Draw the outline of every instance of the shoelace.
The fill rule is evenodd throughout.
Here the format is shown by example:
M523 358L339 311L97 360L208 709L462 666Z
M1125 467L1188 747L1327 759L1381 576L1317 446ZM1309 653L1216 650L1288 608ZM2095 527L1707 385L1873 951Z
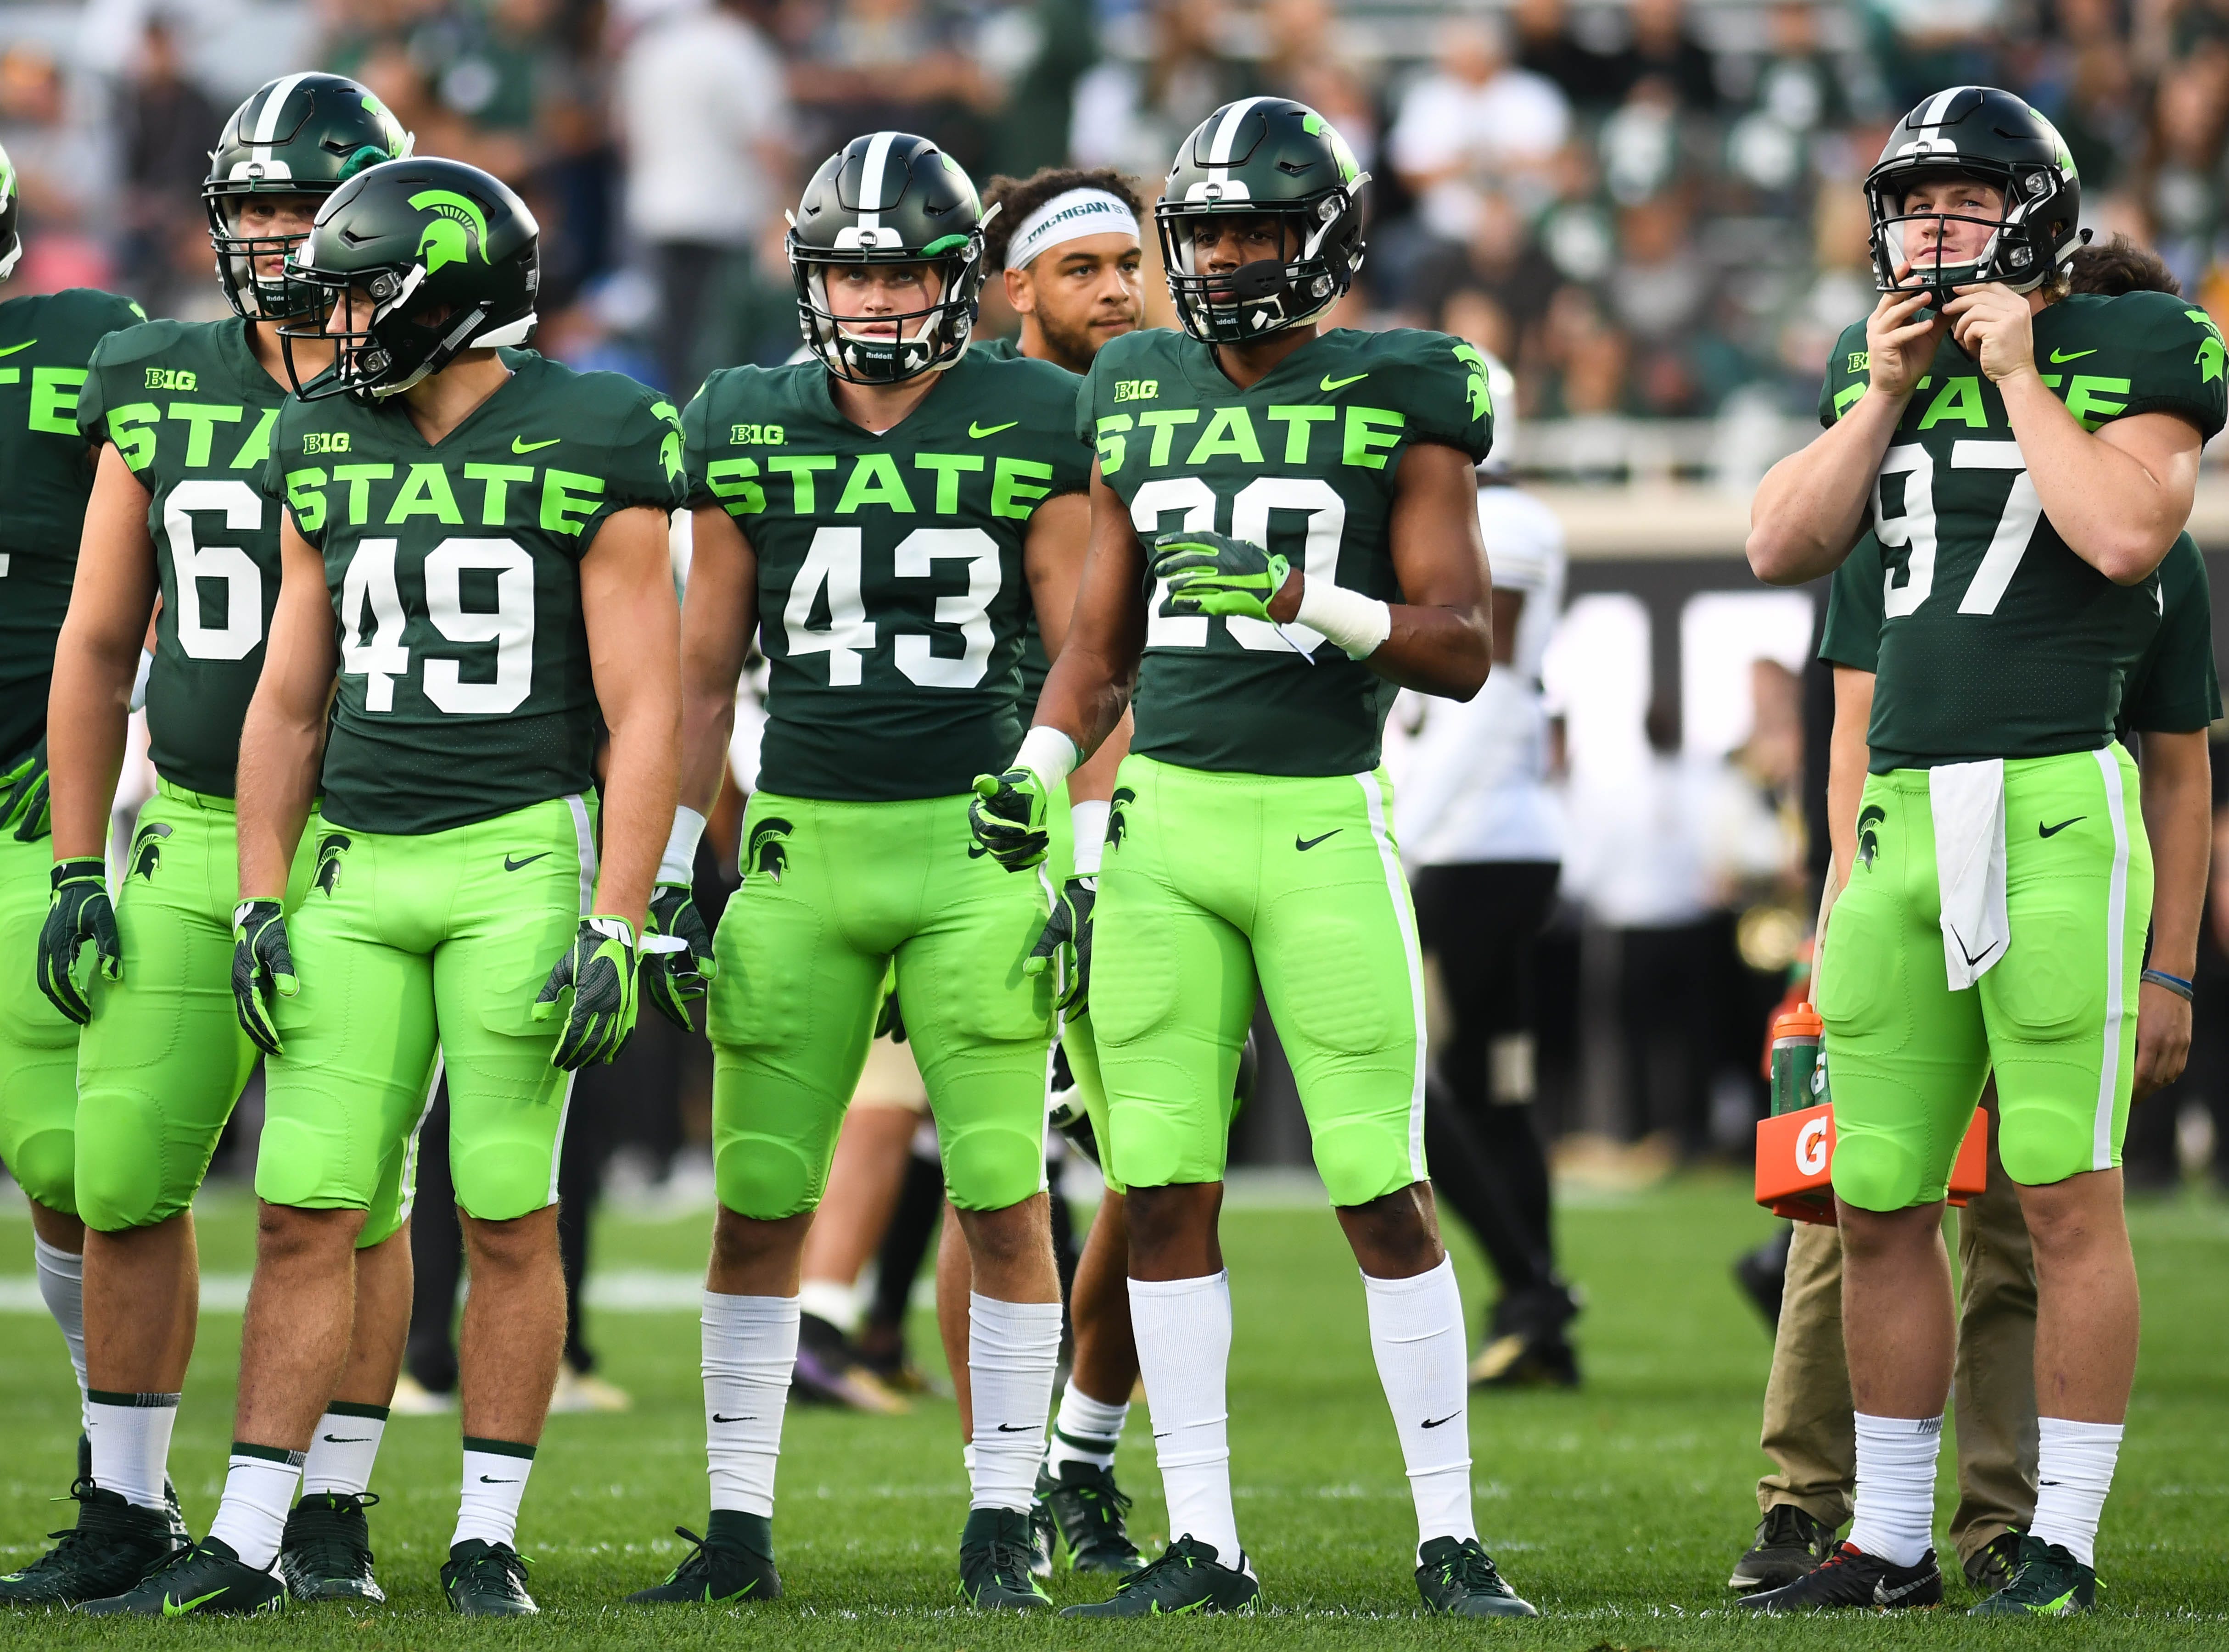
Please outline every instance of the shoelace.
M1457 1559L1446 1566L1444 1574L1449 1582L1459 1581L1474 1591L1487 1593L1502 1593L1506 1588L1491 1558L1481 1548L1467 1546L1461 1551Z
M79 1502L80 1513L77 1525L47 1534L57 1545L22 1570L25 1576L48 1571L56 1571L97 1559L112 1549L122 1546L127 1516L125 1512L93 1502L87 1495L93 1489L93 1482L80 1479L74 1481L68 1496Z
M466 1575L478 1583L482 1582L490 1569L500 1574L500 1581L523 1592L531 1562L524 1556L509 1550L491 1546L472 1561L466 1569Z
M992 1575L1004 1588L1029 1593L1033 1588L1029 1569L1033 1553L1031 1545L996 1539L990 1543L988 1556Z
M1063 1488L1073 1493L1089 1519L1102 1533L1116 1529L1133 1504L1133 1498L1112 1485L1102 1486L1084 1484Z
M1118 1585L1118 1594L1136 1590L1141 1592L1159 1592L1173 1586L1178 1574L1192 1566L1194 1558L1190 1553L1172 1546Z
M350 1511L358 1514L380 1501L376 1494L364 1494L352 1511L327 1503L297 1510L299 1523L295 1527L296 1546L308 1569L319 1577L357 1576L374 1560L368 1540L368 1527L359 1530L349 1518Z
M691 1551L673 1569L666 1580L669 1585L680 1581L684 1574L697 1569L709 1569L712 1563L709 1551L709 1540L683 1527L676 1526L674 1532L692 1546Z
M1776 1504L1764 1516L1762 1542L1768 1545L1788 1545L1809 1549L1814 1540L1806 1531L1803 1511L1792 1503Z

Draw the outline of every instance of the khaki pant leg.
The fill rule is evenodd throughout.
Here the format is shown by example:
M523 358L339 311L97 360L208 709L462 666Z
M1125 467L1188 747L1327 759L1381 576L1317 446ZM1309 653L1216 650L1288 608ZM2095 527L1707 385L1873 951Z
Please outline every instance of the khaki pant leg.
M1757 1491L1760 1511L1790 1502L1837 1529L1851 1517L1854 1464L1853 1409L1844 1347L1841 1301L1842 1263L1839 1229L1800 1222L1795 1227L1764 1405L1761 1444L1779 1470L1759 1480Z
M2033 1520L2036 1497L2038 1425L2033 1372L2037 1296L2032 1248L2014 1186L1998 1157L1995 1110L1992 1105L1988 1189L1960 1212L1959 1235L1962 1285L1954 1398L1960 1501L1949 1533L1962 1564L2007 1528L2025 1530Z

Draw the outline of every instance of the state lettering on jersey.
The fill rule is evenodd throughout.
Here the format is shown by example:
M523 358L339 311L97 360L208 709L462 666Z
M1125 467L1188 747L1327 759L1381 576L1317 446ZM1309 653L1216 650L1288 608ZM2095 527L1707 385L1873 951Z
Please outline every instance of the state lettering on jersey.
M1493 413L1481 355L1447 335L1402 330L1377 335L1335 330L1297 348L1262 380L1243 392L1219 370L1207 348L1173 332L1139 332L1111 341L1095 361L1077 402L1078 430L1094 442L1102 477L1125 503L1141 541L1172 529L1224 532L1282 554L1312 581L1327 581L1391 603L1402 599L1389 536L1402 454L1416 442L1452 445L1479 459L1490 447ZM1235 617L1163 616L1164 586L1147 588L1146 650L1136 694L1134 749L1180 765L1215 771L1314 776L1374 769L1394 687L1308 629Z
M1881 626L1870 745L1876 771L1985 758L2029 758L2100 748L2110 740L2129 671L2148 648L2161 620L2157 575L2129 587L2116 585L2075 554L2048 518L1996 387L1947 336L1905 407L1876 477L1869 518L1879 559ZM2167 294L2070 297L2046 305L2033 319L2033 349L2039 376L2087 431L2142 413L2173 415L2210 439L2226 418L2222 339L2206 312ZM1861 322L1848 328L1830 360L1818 407L1822 424L1833 425L1866 392L1870 362Z
M673 407L618 374L577 374L527 351L504 351L513 376L434 447L424 442L401 404L367 408L344 398L287 404L261 485L323 556L340 635L339 679L323 771L324 818L356 830L415 834L452 829L589 788L600 719L588 653L579 566L614 512L639 506L666 512L683 501L680 430Z
M1090 451L1072 434L1076 377L1044 362L971 351L894 429L875 435L838 413L819 363L716 372L684 415L691 497L733 516L756 555L761 639L772 675L761 780L768 791L800 797L874 801L959 795L978 773L1002 766L1019 736L1018 666L1032 606L1024 560L1032 522L1045 502L1088 486Z

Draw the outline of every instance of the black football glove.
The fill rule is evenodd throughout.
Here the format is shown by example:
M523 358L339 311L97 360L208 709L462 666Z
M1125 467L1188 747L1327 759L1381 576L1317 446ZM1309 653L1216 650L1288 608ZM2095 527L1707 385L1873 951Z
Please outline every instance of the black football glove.
M291 998L299 992L281 903L274 899L241 900L236 908L232 982L237 1019L254 1043L270 1056L283 1054L282 1044L273 1019L274 995Z
M1065 880L1038 938L1024 964L1025 975L1034 977L1052 970L1057 1006L1064 1014L1074 1015L1087 1008L1091 951L1093 906L1095 901L1096 879L1092 876L1071 876Z
M692 890L686 885L660 884L654 888L649 906L641 969L640 993L649 1004L686 1033L694 1029L690 1005L703 997L717 972L711 935L694 902ZM667 940L667 946L652 946L653 939ZM684 943L678 950L671 946L672 940Z
M112 899L106 883L106 863L100 856L74 857L55 864L50 873L50 905L37 940L36 977L42 993L67 1019L80 1026L90 1022L93 1008L88 993L94 971L112 983L121 978L120 940ZM77 969L82 948L90 941L94 951L94 964L80 986Z
M49 777L47 743L42 736L24 765L15 772L0 792L0 830L12 829L17 841L29 844L48 836L51 833Z

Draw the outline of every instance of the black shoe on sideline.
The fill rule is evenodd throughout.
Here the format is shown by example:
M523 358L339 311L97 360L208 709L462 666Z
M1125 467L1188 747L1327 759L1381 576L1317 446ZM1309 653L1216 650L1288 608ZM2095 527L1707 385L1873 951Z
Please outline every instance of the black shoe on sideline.
M1776 1590L1797 1580L1821 1565L1835 1547L1835 1530L1795 1504L1780 1502L1766 1511L1758 1524L1752 1546L1740 1558L1729 1578L1727 1587L1740 1592Z
M1883 1611L1936 1606L1943 1600L1943 1581L1932 1548L1913 1566L1902 1566L1866 1553L1845 1540L1815 1569L1782 1588L1754 1593L1736 1603L1738 1609L1774 1613L1791 1613L1853 1608Z

